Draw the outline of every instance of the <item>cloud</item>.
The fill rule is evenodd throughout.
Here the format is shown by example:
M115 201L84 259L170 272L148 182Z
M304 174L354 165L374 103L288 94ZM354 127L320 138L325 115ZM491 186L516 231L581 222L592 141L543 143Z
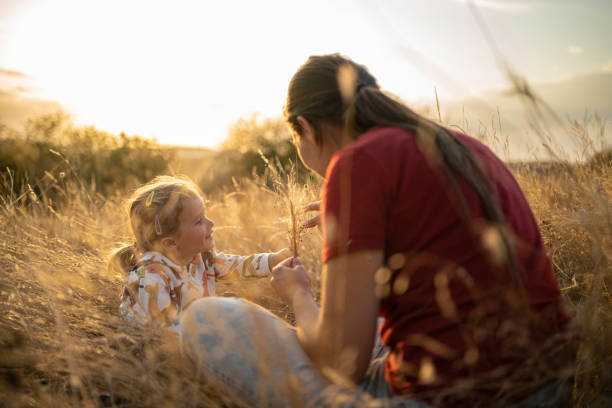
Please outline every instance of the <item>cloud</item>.
M575 45L569 45L567 48L567 52L574 55L578 55L583 53L584 51L584 50L581 46Z
M15 97L28 97L28 94L31 94L34 90L29 83L30 76L22 72L3 68L0 67L0 88L5 96L8 93Z
M471 2L477 7L485 9L490 9L498 11L507 12L527 12L531 10L533 5L527 2L518 0L453 0L461 3L466 3Z
M28 77L27 75L21 72L17 71L0 68L0 76L3 76L15 78L24 78Z
M58 102L27 97L24 96L21 89L17 88L8 89L0 85L0 123L16 129L22 126L28 118L38 116L42 114L62 110L62 106Z

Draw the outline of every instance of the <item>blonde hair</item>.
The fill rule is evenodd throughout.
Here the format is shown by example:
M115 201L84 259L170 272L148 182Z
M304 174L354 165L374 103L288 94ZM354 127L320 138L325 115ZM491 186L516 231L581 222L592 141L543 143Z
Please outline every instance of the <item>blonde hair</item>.
M134 237L134 243L120 247L111 254L109 261L109 269L127 272L136 266L138 254L152 250L154 243L176 232L180 226L179 218L183 210L184 200L203 196L202 192L192 181L185 177L157 176L152 180L136 189L126 204L131 230Z

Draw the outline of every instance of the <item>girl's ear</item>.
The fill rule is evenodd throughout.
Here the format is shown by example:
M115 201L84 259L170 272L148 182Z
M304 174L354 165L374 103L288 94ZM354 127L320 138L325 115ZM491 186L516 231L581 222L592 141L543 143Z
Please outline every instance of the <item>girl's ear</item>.
M164 237L166 238L162 238L160 242L162 246L163 249L175 249L177 245L177 244L176 240L172 237Z
M299 116L298 115L297 120L301 127L302 131L303 134L300 136L304 137L310 142L316 145L317 145L317 141L315 129L311 123L305 118L303 116Z

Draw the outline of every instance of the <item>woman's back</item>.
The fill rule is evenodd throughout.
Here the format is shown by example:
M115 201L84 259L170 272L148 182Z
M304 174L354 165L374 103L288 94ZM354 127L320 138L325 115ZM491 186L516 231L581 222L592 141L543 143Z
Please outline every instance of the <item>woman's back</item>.
M381 315L387 319L381 330L383 340L392 350L387 361L387 380L395 393L434 391L451 386L461 379L473 379L505 365L514 368L525 360L540 342L540 335L546 336L569 321L569 316L563 311L561 297L533 215L517 183L508 169L488 148L473 138L457 133L456 137L473 153L490 179L515 245L517 269L524 283L525 293L517 289L507 264L502 241L497 229L486 222L481 205L473 189L460 177L455 176L460 196L441 165L440 156L411 133L397 128L379 127L364 133L353 143L338 152L329 165L323 197L324 231L326 238L323 262L340 254L366 249L383 249L388 268L376 274L377 292L381 298ZM526 313L522 296L526 296L532 313Z

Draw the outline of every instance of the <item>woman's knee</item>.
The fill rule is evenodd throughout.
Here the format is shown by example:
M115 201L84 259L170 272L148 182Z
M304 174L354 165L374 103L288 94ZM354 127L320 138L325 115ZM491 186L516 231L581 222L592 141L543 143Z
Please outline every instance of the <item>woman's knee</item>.
M183 314L182 323L193 319L199 323L203 324L209 321L214 321L225 316L231 316L241 309L247 308L248 302L239 298L213 297L203 297L191 303L188 308Z
M203 333L211 334L216 331L225 331L230 327L234 327L238 326L244 315L252 305L240 298L207 297L195 300L183 314L180 324L180 332L183 339L193 336L199 336Z
M217 298L212 297L195 300L183 314L180 324L179 333L183 352L199 366L205 361L211 362L232 350L225 350L234 347L238 337L242 336L244 329L240 328L242 317L250 306L243 299L231 298Z
M284 321L263 308L246 300L237 298L203 298L193 302L183 316L180 326L180 335L186 350L194 350L199 354L203 348L209 350L217 348L233 348L245 350L277 348L283 343L290 341L297 342L295 331Z

